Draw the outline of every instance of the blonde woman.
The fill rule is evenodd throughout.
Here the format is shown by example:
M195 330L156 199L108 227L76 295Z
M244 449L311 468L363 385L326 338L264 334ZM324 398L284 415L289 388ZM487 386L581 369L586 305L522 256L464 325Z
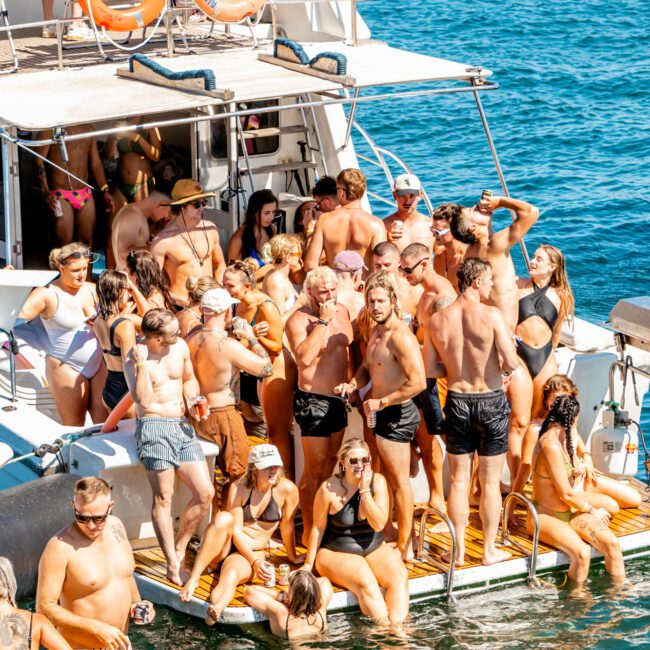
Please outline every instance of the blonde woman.
M362 613L377 623L398 626L406 619L409 607L408 575L398 550L385 542L381 533L388 520L389 502L387 483L383 475L371 471L371 457L368 445L358 437L343 443L338 455L338 471L320 486L314 502L313 519L304 569L311 570L314 565L321 576L327 577L334 583L352 592L358 600Z
M72 243L60 248L55 248L49 253L49 267L59 272L59 276L47 286L34 289L25 302L19 316L29 321L40 316L49 340L46 356L46 378L63 425L83 427L88 411L93 422L103 422L108 414L102 400L102 393L106 379L106 367L102 361L102 351L90 324L97 315L97 298L93 284L86 281L88 266L93 256L88 247L80 243Z
M179 323L180 331L180 337L186 339L193 332L202 326L202 316L200 308L201 299L206 292L219 286L212 276L190 276L186 282L186 287L188 291L189 304L180 311L176 316Z
M285 234L281 234L273 237L270 242L270 251L273 262L273 268L265 275L261 290L268 295L280 309L284 324L292 314L304 304L300 299L300 295L291 281L290 276L293 272L299 272L302 268L302 247L297 237Z

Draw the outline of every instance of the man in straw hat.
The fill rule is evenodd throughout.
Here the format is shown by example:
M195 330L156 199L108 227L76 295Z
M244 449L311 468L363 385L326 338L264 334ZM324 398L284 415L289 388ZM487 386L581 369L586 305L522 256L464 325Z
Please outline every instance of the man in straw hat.
M171 283L170 291L172 298L179 308L186 307L188 300L186 281L191 276L199 277L209 275L220 282L225 268L225 261L219 241L219 232L214 224L203 219L203 211L207 204L206 199L216 194L204 191L202 186L194 179L182 179L175 184L171 196L171 215L176 218L153 240L151 247L152 254L169 276Z

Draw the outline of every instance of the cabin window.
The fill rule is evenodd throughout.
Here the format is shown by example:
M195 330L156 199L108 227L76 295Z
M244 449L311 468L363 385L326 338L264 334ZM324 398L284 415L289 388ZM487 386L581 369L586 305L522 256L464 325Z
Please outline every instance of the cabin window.
M249 115L240 117L243 133L249 133L279 126L279 112L268 112ZM280 143L279 132L274 134L258 137L245 138L245 145L249 156L264 155L273 153L279 149ZM226 120L216 120L211 123L211 154L215 159L227 159L227 139ZM253 109L279 105L277 100L260 101L236 104L239 110ZM240 143L238 147L238 156L244 156L243 151Z

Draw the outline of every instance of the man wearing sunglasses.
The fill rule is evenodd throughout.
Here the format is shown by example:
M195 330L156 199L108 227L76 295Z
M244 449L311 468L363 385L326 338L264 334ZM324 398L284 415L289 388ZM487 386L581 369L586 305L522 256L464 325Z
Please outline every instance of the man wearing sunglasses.
M75 521L51 538L40 560L36 602L36 609L54 623L73 648L107 648L127 650L131 648L128 636L129 621L133 614L135 604L145 604L147 608L146 621L151 622L155 615L153 604L148 601L142 601L133 575L135 567L132 549L123 524L112 512L113 504L109 484L101 478L89 477L77 481L71 506Z
M433 237L430 230L431 219L427 216L418 212L418 205L422 195L420 180L413 174L402 174L395 179L394 183L393 194L397 207L396 212L383 220L387 231L388 240L394 243L400 252L412 242L420 242L433 251Z
M341 206L333 211L322 215L317 222L315 229L304 258L304 267L307 272L319 266L322 253L325 253L327 265L331 267L335 257L339 252L350 250L358 253L364 260L366 267L370 265L372 248L380 242L386 240L386 231L382 220L366 212L362 207L362 200L366 192L366 178L359 169L345 169L336 177L337 195Z
M315 184L312 193L312 195L316 203L316 209L317 213L322 214L329 213L339 207L340 203L337 190L336 179L330 176L322 176Z
M220 283L226 266L219 238L219 232L213 222L203 219L208 197L215 197L214 193L204 191L201 185L193 179L183 179L176 182L172 191L170 206L173 219L151 243L151 253L168 275L171 282L170 293L179 310L188 305L188 293L186 282L190 276L211 276Z

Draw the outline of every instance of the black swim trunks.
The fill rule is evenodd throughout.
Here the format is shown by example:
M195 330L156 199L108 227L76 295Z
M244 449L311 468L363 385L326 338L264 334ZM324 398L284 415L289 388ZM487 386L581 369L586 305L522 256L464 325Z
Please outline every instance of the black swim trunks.
M294 395L294 417L300 427L302 437L327 437L346 428L347 424L347 413L344 402L339 397L308 393L296 387Z
M389 406L381 410L376 412L376 425L374 429L375 435L391 441L409 443L414 437L421 420L418 409L412 400L400 404Z
M446 435L446 449L448 453L456 455L478 452L479 456L495 456L508 452L508 432L511 407L503 390L485 393L461 393L452 391L448 392L444 411L445 417L443 429Z
M422 412L429 435L440 435L444 433L442 429L443 421L443 414L439 398L437 383L436 378L427 378L427 388L415 397L413 399L414 403Z

